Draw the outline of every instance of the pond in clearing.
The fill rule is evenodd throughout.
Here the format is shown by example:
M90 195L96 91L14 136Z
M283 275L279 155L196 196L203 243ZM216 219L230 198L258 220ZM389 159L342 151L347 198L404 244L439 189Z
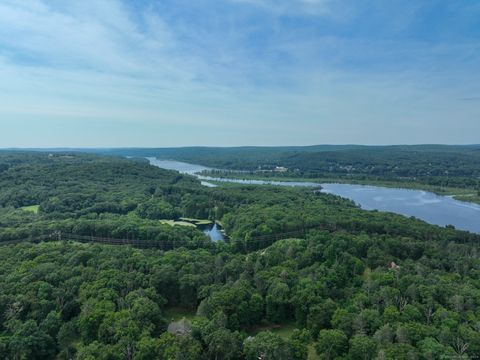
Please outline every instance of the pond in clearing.
M203 229L203 232L208 236L209 236L212 241L224 241L225 239L224 235L219 225L215 223L214 225L211 225Z

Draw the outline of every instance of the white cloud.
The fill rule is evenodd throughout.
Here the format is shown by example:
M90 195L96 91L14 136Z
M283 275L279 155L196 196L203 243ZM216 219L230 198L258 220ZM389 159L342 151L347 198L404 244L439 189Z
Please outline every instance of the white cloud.
M322 16L330 14L330 10L331 0L229 0L236 3L241 3L256 6L278 14L286 14L293 15L297 14L318 15L322 15Z
M150 52L152 48L161 49L168 38L168 34L161 34L157 31L153 32L155 38L140 33L119 1L66 1L64 8L52 7L40 1L30 2L30 6L13 4L0 4L0 31L0 41L3 47L12 50L16 57L15 61L28 61L42 65L62 66L122 72L141 71L148 63L155 64L158 58L158 52Z
M53 119L67 123L106 122L158 130L159 138L173 145L184 135L180 130L177 140L170 134L163 138L164 130L176 126L205 128L203 135L214 145L216 132L227 133L240 144L255 135L257 139L270 133L270 142L289 144L301 142L318 143L341 137L346 142L355 142L355 136L361 134L368 138L369 126L380 128L386 120L400 134L406 127L425 126L433 116L439 124L448 124L448 118L460 113L464 126L470 126L479 115L474 102L453 104L448 100L472 96L463 83L444 86L452 70L439 60L467 53L476 61L476 47L469 52L460 45L440 49L420 43L371 42L367 39L347 38L311 33L293 34L291 28L282 29L277 17L267 25L240 21L245 14L261 9L277 14L332 16L330 0L229 0L230 13L219 13L206 7L203 23L187 17L183 19L150 9L131 9L121 0L29 0L22 1L2 0L0 7L0 126L19 118L32 124ZM13 138L1 127L0 147ZM478 75L471 74L465 84L477 84ZM379 71L382 62L394 65L393 69ZM351 66L357 60L371 66ZM237 6L249 8L239 16ZM403 67L397 65L406 59L412 63ZM439 69L446 69L444 77L438 77ZM272 24L279 27L275 33L269 28ZM116 145L142 145L120 142Z

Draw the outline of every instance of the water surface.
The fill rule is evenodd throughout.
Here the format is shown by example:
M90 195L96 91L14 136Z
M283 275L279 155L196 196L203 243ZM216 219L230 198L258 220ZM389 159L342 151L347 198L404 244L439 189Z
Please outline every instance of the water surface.
M171 170L175 170L181 173L188 174L192 174L199 173L205 170L211 170L213 169L199 165L176 161L170 160L161 160L154 157L147 157L147 160L149 160L150 164L164 169Z
M212 169L203 166L174 161L159 160L154 158L148 158L151 164L159 167L193 175L200 179L203 185L210 186L215 186L211 181L259 185L266 185L312 187L321 186L323 192L334 194L350 199L366 210L375 210L393 212L410 217L413 216L432 224L443 226L452 225L461 230L480 233L480 205L455 200L451 197L437 195L426 191L347 184L322 184L311 182L293 182L235 179L209 177L196 174L202 171Z
M200 178L196 173L199 173L206 170L211 170L213 169L199 165L182 162L170 160L161 160L154 157L147 157L151 165L153 165L163 169L171 170L175 170L181 173L185 174L194 175ZM207 181L201 181L201 184L208 187L216 187L216 185L211 183Z
M226 239L225 238L219 226L216 223L212 226L208 226L207 228L203 229L203 232L213 241L223 241Z
M375 210L392 212L404 215L409 217L413 216L430 223L442 226L448 225L452 225L459 229L473 232L480 233L480 205L466 202L458 201L448 196L442 196L420 190L416 190L389 188L374 186L355 185L347 184L322 184L322 191L344 197L352 200L361 206L364 210Z

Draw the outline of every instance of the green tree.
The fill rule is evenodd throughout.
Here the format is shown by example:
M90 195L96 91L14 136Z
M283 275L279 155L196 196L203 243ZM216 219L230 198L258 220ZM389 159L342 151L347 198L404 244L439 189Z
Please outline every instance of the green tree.
M160 336L158 344L158 353L160 359L185 360L197 360L201 359L202 349L201 345L198 341L194 339L189 336L185 336L177 337L173 335L166 332Z
M10 337L8 347L13 358L17 360L38 360L49 359L55 356L55 344L52 338L47 334L39 329L34 320L27 320L26 322L20 325L15 333Z
M244 352L246 360L256 360L260 359L265 360L288 360L292 358L291 348L289 346L280 336L270 332L260 332L254 337L247 338L244 342Z
M450 356L454 357L455 353L453 349L449 346L444 345L439 343L436 339L429 337L424 339L418 343L418 348L423 358L427 360L432 360L439 359L445 356Z
M287 311L290 301L290 291L288 285L282 282L275 281L269 288L267 293L266 300L266 307L267 319L272 322L281 323L285 321L287 317Z
M355 335L350 341L350 349L349 353L351 358L354 360L368 360L373 359L376 354L377 345L374 340L369 337L365 335Z
M326 329L331 328L331 319L337 308L337 304L331 299L324 300L320 304L312 306L309 311L307 319L307 326L311 331L314 338L318 336L319 331L322 329Z
M396 307L391 305L389 305L384 309L383 316L383 321L387 323L394 324L400 320L400 313Z
M321 355L324 359L329 360L342 356L348 351L348 339L346 335L340 330L321 330L319 333L318 339L315 345L315 347L317 354Z
M230 360L239 359L241 355L242 351L242 341L240 336L238 333L234 333L226 329L219 329L208 335L205 340L207 343L209 357L216 360Z
M412 346L408 344L392 344L385 349L380 352L385 360L409 360L418 358L418 353L416 349Z
M355 318L354 314L343 308L338 308L334 313L331 321L333 328L340 330L349 336L353 333L353 323Z

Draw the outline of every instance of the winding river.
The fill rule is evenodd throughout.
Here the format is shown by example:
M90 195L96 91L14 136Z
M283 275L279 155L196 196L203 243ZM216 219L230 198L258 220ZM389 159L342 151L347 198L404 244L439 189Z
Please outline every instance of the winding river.
M198 165L174 161L159 160L155 158L148 158L151 164L165 169L176 170L180 172L197 176L201 180L203 185L212 187L217 186L211 182L229 182L245 184L266 185L316 187L321 186L323 192L338 195L352 200L366 210L375 210L393 212L410 217L413 216L429 223L441 226L452 225L461 230L480 233L480 205L459 201L447 196L440 196L426 191L347 184L324 184L309 182L293 182L250 180L216 178L203 176L196 174L209 168Z

